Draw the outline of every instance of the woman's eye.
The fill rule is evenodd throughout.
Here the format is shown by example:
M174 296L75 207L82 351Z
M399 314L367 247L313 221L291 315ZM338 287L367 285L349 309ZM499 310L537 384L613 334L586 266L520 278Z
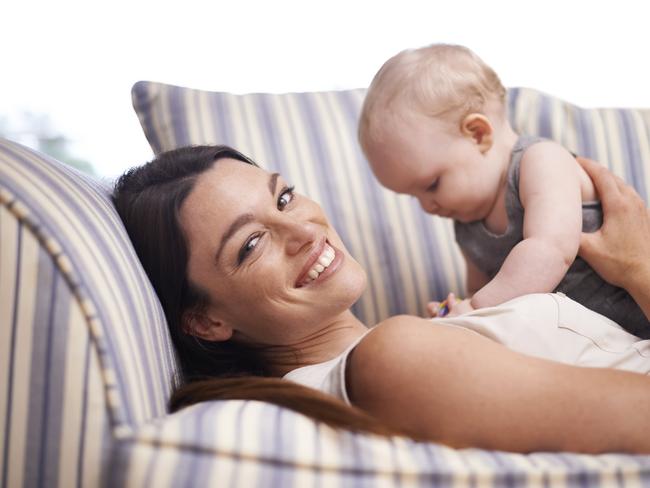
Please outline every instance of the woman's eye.
M238 255L238 264L241 264L254 249L257 245L262 235L255 235L250 237L242 247Z
M238 265L242 264L247 257L253 252L260 240L263 234L255 234L248 239L241 248L238 254L237 261ZM277 208L281 211L292 202L295 197L294 191L295 187L284 187L278 197L277 204Z
M280 194L277 202L277 206L278 210L283 210L294 198L294 191L295 187L286 187L282 190Z
M438 177L427 189L427 191L432 192L436 190L438 188L440 179Z

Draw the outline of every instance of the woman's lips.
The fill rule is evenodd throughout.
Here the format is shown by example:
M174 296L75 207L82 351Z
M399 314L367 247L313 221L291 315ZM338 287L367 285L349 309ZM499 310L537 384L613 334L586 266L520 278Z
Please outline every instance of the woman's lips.
M342 262L344 258L343 252L327 241L326 243L334 252L334 257L328 266L313 280L309 280L308 273L317 262L319 258L322 254L325 248L325 242L320 246L320 251L317 253L315 258L309 260L308 264L297 282L296 287L303 287L315 285L322 282L327 279L334 273L335 273Z
M309 272L314 266L321 255L325 247L327 241L324 237L321 242L312 249L307 260L300 273L296 281L295 287L298 287L305 282Z
M334 249L335 254L334 258L328 267L315 279L307 284L306 286L317 285L328 279L332 275L336 272L342 263L344 259L344 255L342 251L328 243L332 249Z

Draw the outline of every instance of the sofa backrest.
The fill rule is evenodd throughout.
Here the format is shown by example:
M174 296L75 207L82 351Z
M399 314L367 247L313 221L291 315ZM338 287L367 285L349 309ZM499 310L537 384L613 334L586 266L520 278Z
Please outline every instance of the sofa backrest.
M458 295L464 292L464 264L455 244L450 221L424 214L414 198L394 194L380 187L371 172L357 143L357 119L366 90L276 94L236 94L198 90L144 81L135 84L132 90L133 104L150 145L156 153L189 144L228 144L247 154L267 169L280 172L300 192L306 194L320 203L352 254L368 272L368 288L353 310L369 326L390 315L402 313L424 315L427 301L444 298L450 290ZM532 89L515 88L508 91L509 114L514 128L520 132L554 139L576 153L597 159L634 184L645 198L650 183L650 151L648 140L650 132L650 110L584 109Z
M0 486L40 485L95 486L102 470L106 469L114 442L142 422L164 415L171 388L177 382L177 367L161 307L142 269L104 187L94 180L64 165L13 142L0 140L0 419L3 443L0 447Z
M423 314L428 301L452 291L460 292L463 281L461 259L454 245L450 223L423 214L413 199L397 196L379 186L366 165L356 140L356 123L365 91L360 89L336 92L238 95L197 91L156 83L140 82L133 87L133 102L148 140L156 153L189 144L227 144L245 153L266 169L279 172L299 192L307 195L321 204L326 214L352 254L368 272L368 289L352 309L365 324L372 325L381 319L399 313Z
M95 486L106 476L115 447L139 425L164 415L167 398L179 374L159 304L102 185L57 162L14 143L0 139L0 432L0 486L42 485ZM364 90L277 95L265 94L238 95L200 91L147 82L134 86L133 101L148 138L156 152L185 144L228 143L250 155L268 168L277 170L322 204L351 251L369 271L369 289L354 310L368 324L394 313L422 313L426 301L463 288L463 270L448 222L424 215L413 200L382 190L371 175L356 142L356 121ZM650 112L646 110L582 109L532 90L514 89L509 91L510 115L517 130L553 138L574 151L597 159L628 180L646 197L650 182ZM151 442L150 447L170 448L171 443ZM138 470L147 470L146 450ZM250 458L233 454L232 458L243 463ZM167 459L163 453L156 460L161 466ZM181 436L194 434L179 428Z

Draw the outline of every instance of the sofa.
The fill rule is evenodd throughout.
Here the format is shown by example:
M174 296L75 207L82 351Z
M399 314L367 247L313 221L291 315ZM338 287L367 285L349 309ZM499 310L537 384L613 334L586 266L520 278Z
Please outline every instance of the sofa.
M208 402L169 415L166 405L173 389L180 384L179 368L161 307L109 199L110 186L15 142L0 139L0 430L0 486L151 486L155 487L212 486L436 486L445 487L650 486L650 456L617 454L587 455L546 452L518 454L477 449L452 449L443 445L335 430L292 411L263 402L235 400ZM356 121L365 90L278 94L238 94L204 91L145 81L134 84L131 101L154 153L187 144L220 143L235 146L267 169L278 171L299 190L320 203L352 253L368 271L369 288L354 307L354 313L369 325L396 313L424 314L427 301L464 291L464 270L449 221L423 214L415 200L383 190L370 174L356 140ZM597 159L631 182L645 199L650 183L650 109L585 109L532 89L512 87L507 94L511 121L518 131L553 138L576 153Z

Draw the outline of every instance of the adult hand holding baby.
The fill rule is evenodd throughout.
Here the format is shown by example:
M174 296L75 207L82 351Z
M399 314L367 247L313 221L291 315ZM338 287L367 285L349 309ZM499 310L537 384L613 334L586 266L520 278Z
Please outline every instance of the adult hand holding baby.
M579 254L606 281L626 289L634 298L648 317L650 310L650 300L645 292L650 285L650 214L644 201L633 188L603 166L590 159L578 157L578 161L592 179L599 195L603 209L603 224L597 232L581 234Z
M596 239L609 237L604 230L596 234L593 248L587 248L587 258L602 263L592 267L575 260L583 231L594 232L600 229L603 219L601 206L593 204L598 191L568 149L554 141L517 132L508 119L507 91L494 71L470 50L462 46L436 44L414 50L405 50L388 60L377 73L368 89L359 120L359 142L378 181L388 189L417 198L424 212L454 219L454 235L465 259L467 292L474 307L492 307L526 294L559 292L616 322L633 335L650 340L650 320L629 285L620 286L647 251L642 246L637 254L621 253L621 244L613 239L609 248ZM454 315L467 311L470 303L454 303ZM648 228L639 245L650 245L650 223L645 222ZM650 271L634 278L650 284ZM615 253L622 259L608 263L607 253ZM428 309L432 316L441 316L437 307ZM588 250L605 253L600 258ZM450 84L450 72L456 82Z
M634 188L612 173L605 167L594 161L583 157L577 157L578 161L592 179L597 190L603 209L603 225L597 232L581 234L579 255L589 263L604 280L626 289L636 299L647 317L650 313L650 300L644 290L650 287L650 211ZM452 292L443 302L432 301L426 306L430 317L456 316L473 310L469 299L458 300Z

